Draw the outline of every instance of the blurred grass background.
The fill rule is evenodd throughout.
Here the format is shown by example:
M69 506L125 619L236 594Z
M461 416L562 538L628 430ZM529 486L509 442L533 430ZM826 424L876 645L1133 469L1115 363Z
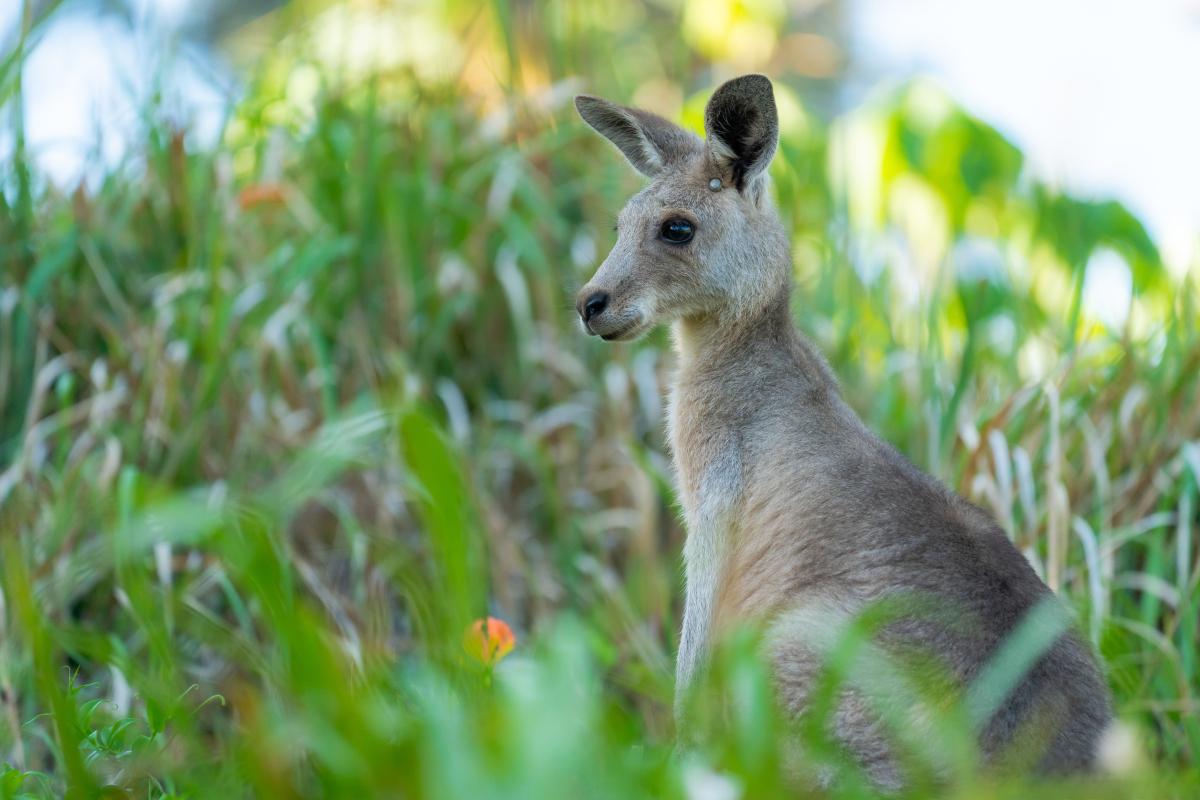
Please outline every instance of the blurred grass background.
M968 768L936 792L958 797L1187 796L1197 790L1200 417L1200 340L1196 270L1169 271L1141 222L1117 201L1075 197L1039 180L1015 145L929 82L885 86L848 112L834 102L843 73L840 3L760 0L215 4L204 31L245 80L213 143L200 140L161 94L136 119L136 145L92 180L63 186L43 175L24 141L22 67L41 34L73 4L24 0L21 30L0 64L0 101L12 156L0 169L0 797L91 796L764 797L798 789L784 761L764 674L743 642L724 655L716 676L739 701L723 737L688 757L672 757L672 664L680 613L682 540L662 431L662 396L672 360L664 331L632 346L605 346L579 334L571 300L612 243L614 214L639 182L614 151L577 121L569 99L584 90L647 107L699 130L706 96L721 79L756 69L775 78L783 132L772 176L794 247L797 323L827 354L854 409L915 461L993 513L1051 586L1069 601L1106 664L1118 709L1136 739L1112 757L1131 766L1124 779L1045 787L1003 783ZM517 650L492 672L464 655L462 630L487 613L516 630ZM814 769L839 759L818 736L808 743ZM850 768L833 797L870 796Z

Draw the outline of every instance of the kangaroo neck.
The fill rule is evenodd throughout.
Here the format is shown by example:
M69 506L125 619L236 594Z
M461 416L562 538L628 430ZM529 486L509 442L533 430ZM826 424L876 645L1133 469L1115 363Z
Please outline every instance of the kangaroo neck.
M836 384L822 358L794 327L789 307L790 287L784 286L767 302L752 311L738 315L710 314L687 317L675 323L674 338L679 360L677 383L681 388L690 383L728 382L727 392L736 386L745 390L764 378L773 384L783 377L795 388L812 391L836 390Z

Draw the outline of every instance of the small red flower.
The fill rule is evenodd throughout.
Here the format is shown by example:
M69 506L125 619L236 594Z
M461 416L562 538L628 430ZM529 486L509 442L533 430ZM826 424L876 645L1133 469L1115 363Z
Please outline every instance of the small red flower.
M248 210L257 206L270 205L281 205L285 200L285 191L283 185L270 183L248 185L239 193L238 202L242 210Z
M491 617L477 620L468 627L464 634L463 645L466 652L486 666L494 666L514 649L516 640L512 629L504 621Z

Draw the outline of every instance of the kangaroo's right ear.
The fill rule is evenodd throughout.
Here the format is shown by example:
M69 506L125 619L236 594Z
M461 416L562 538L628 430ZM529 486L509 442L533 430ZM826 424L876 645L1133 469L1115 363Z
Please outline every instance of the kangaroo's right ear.
M699 138L674 124L652 113L619 105L595 96L580 95L575 97L575 106L585 122L615 145L637 171L648 177L654 177L668 165L694 150L699 144Z

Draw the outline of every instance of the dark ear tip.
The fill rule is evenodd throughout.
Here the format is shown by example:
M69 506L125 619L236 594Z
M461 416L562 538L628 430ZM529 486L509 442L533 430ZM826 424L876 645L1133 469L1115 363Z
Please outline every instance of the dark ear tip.
M718 88L718 92L725 91L731 91L743 94L765 95L773 98L773 85L770 79L763 74L753 73L731 79Z

